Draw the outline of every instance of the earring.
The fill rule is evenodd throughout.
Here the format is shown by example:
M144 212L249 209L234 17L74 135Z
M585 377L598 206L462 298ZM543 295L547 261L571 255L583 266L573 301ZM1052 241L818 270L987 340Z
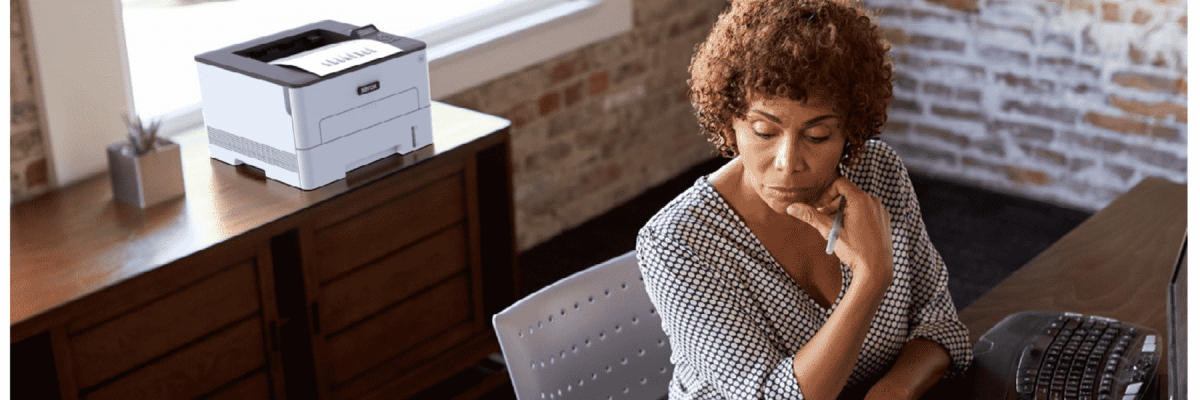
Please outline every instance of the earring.
M735 158L737 155L736 149L726 144L720 145L718 150L721 156L728 158Z
M733 158L737 156L737 152L736 143L728 135L718 135L710 139L710 143L716 144L719 155L726 158Z
M723 143L719 147L719 151L723 157L730 158L735 158L738 154L736 143L734 140L723 139Z

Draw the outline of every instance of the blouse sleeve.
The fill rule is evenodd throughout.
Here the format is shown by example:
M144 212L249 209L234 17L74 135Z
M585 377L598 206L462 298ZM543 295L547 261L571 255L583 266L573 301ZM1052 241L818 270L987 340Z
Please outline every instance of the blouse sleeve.
M660 238L649 226L638 233L637 254L647 291L662 320L664 330L669 336L673 362L685 362L726 399L756 399L803 398L793 372L792 356L774 348L749 316L738 306L740 302L730 290L728 281L722 272L699 257L676 240Z
M909 310L910 328L907 340L919 337L935 341L948 350L953 360L946 376L957 376L962 374L972 361L971 346L967 328L958 318L948 287L948 271L942 259L930 240L921 215L919 204L906 168L891 148L885 146L883 157L891 159L883 165L894 165L895 171L887 171L895 178L898 194L895 198L901 210L891 210L900 215L893 215L893 226L902 227L906 231L896 239L901 243L893 243L894 248L907 249L907 262L912 274L912 302Z

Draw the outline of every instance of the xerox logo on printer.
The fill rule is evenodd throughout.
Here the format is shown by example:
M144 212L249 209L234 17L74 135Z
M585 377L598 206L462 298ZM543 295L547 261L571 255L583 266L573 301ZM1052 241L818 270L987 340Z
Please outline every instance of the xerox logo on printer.
M359 95L363 95L374 91L380 88L380 82L376 81L362 86L359 86L357 90Z

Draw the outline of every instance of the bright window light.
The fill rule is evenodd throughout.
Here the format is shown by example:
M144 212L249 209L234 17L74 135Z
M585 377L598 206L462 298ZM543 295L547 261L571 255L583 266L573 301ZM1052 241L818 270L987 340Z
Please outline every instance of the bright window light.
M43 93L45 127L53 153L55 186L64 186L105 171L107 167L105 153L95 151L95 144L122 141L127 130L116 116L134 109L142 118L163 118L160 134L170 136L187 131L202 131L203 122L194 55L326 19L357 25L372 24L383 31L427 42L431 99L438 100L581 47L628 31L632 26L632 0L391 0L125 0L117 1L29 1L32 44Z
M195 55L302 25L328 19L359 26L373 24L382 31L426 41L431 50L441 43L497 25L541 9L572 1L568 0L414 0L391 1L368 0L123 0L123 20L134 103L137 113L144 118L169 118L195 112L202 104L194 59Z

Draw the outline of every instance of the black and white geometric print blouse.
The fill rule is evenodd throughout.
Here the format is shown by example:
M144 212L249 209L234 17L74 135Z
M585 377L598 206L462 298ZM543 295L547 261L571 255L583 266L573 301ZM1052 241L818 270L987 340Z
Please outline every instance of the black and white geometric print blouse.
M646 289L659 312L672 349L671 360L675 367L670 389L670 399L801 399L803 390L794 378L792 356L815 335L839 304L852 278L850 270L842 263L842 291L829 309L824 309L804 292L775 260L707 180L705 176L663 208L640 230L637 240L637 254ZM966 327L959 321L947 287L948 275L943 261L928 238L907 171L891 147L879 140L870 140L860 163L851 169L839 165L840 172L864 191L879 198L892 216L894 279L872 322L862 350L841 397L865 391L886 372L904 344L917 336L933 340L948 349L953 361L948 375L960 375L971 362L971 348Z

